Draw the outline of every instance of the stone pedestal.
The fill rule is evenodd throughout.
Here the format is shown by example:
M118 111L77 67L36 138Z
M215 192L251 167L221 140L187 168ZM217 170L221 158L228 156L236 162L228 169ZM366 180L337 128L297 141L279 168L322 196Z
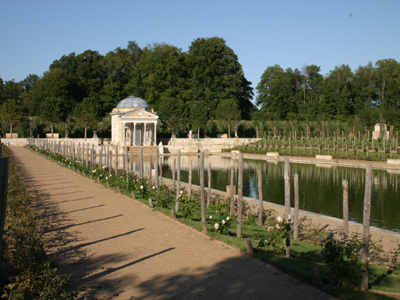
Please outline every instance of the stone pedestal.
M379 124L379 123L375 125L373 133L373 139L376 140L380 138L389 139L390 135L388 130L386 124Z

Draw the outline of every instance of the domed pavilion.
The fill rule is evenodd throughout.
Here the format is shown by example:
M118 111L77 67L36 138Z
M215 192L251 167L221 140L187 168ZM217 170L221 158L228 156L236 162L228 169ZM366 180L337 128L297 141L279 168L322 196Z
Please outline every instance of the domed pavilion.
M111 141L113 145L134 146L156 146L156 129L158 116L145 100L134 96L129 96L121 101L111 112L111 133L112 137Z

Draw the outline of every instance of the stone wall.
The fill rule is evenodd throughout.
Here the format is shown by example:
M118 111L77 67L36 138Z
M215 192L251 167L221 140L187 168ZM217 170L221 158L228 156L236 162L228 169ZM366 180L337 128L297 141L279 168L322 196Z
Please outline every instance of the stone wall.
M27 140L29 139L25 138L1 138L1 142L5 145L10 146L19 146L23 147L23 146L27 145L28 141Z
M199 139L181 138L171 138L166 146L165 144L163 149L168 150L165 152L173 153L177 153L178 149L182 152L195 152L196 148L199 151L203 151L207 153L217 153L222 151L222 149L227 149L232 148L236 146L240 146L255 142L261 139L253 138L203 138Z

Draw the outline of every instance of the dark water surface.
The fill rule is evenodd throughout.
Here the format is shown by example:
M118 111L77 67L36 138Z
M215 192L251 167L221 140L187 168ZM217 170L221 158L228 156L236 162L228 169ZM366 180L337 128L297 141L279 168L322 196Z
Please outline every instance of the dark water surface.
M300 209L342 219L343 207L343 198L342 179L347 179L349 183L349 219L357 222L362 223L365 186L365 169L338 167L332 167L304 164L291 163L291 188L292 208L294 203L293 186L293 174L298 173L299 180ZM373 170L372 204L371 215L371 225L385 229L400 232L400 170L396 173L389 170ZM262 171L263 193L264 201L284 205L284 180L283 176L284 164L271 162L252 160L245 160L243 196L258 199L258 188L257 167L261 164ZM208 177L207 172L208 164L211 163L212 182L211 187L226 192L226 186L230 184L230 166L233 161L229 158L224 158L217 156L205 156L205 185L207 186ZM182 156L181 167L181 180L187 182L190 163L192 164L192 183L199 186L198 158ZM173 178L171 170L175 157L166 157L163 166L163 177ZM238 161L235 160L235 184L237 184Z

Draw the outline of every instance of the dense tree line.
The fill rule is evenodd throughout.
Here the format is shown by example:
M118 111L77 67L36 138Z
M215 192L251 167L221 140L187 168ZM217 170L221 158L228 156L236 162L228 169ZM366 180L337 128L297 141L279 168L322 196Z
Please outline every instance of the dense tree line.
M361 66L354 72L346 65L339 66L324 77L320 72L320 67L315 65L306 66L301 70L283 69L278 65L267 67L257 86L256 107L252 102L254 94L250 83L245 77L237 56L221 37L195 39L186 53L171 44L157 43L141 48L134 42L129 42L126 48L118 48L104 55L90 49L80 54L70 53L53 62L42 76L30 75L20 82L0 80L0 106L1 134L16 130L23 136L34 135L55 129L60 135L79 136L86 135L87 130L97 130L101 136L107 137L110 133L110 112L121 100L132 94L145 99L160 116L160 134L178 134L191 129L200 135L206 130L209 135L216 132L214 120L219 120L230 132L231 125L241 120L251 120L257 123L274 120L307 121L358 118L369 126L383 119L396 127L400 126L400 64L393 59L380 60L374 65Z
M129 42L125 49L118 48L103 56L96 51L88 50L80 54L70 53L53 62L41 78L35 75L29 75L24 81L17 83L13 81L1 83L2 124L6 124L2 129L20 124L28 116L37 117L46 122L51 129L56 125L60 132L65 123L67 133L75 133L90 128L105 132L109 131L109 114L118 102L129 95L135 95L146 100L160 116L162 131L175 133L184 130L192 129L197 130L204 129L208 120L215 119L218 106L224 101L230 101L236 104L230 107L235 110L235 120L250 118L252 112L255 108L251 101L253 93L250 83L246 80L237 56L232 49L228 47L223 39L214 37L195 39L187 52L168 44L153 44L142 49L134 42Z
M361 119L364 125L371 126L379 121L384 121L399 128L400 122L400 65L395 59L385 59L377 61L374 66L371 62L366 66L360 66L353 73L348 65L342 65L329 72L325 77L320 74L320 67L315 65L305 66L301 71L297 69L293 70L289 68L284 70L278 65L267 67L257 86L257 103L261 108L255 115L255 119L296 120L335 120L344 121L355 117Z

